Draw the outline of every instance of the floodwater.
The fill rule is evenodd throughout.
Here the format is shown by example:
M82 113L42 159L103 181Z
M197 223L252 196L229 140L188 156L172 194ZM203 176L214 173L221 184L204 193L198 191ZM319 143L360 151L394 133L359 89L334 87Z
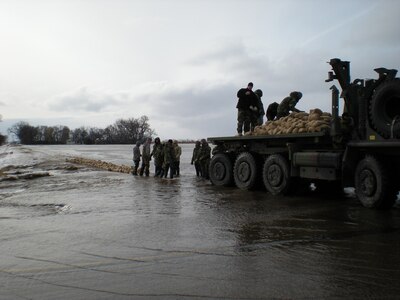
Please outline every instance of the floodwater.
M67 145L63 146L0 146L0 169L12 165L10 172L49 172L50 176L0 182L0 299L329 299L400 298L400 217L399 202L392 210L384 211L366 209L359 204L350 189L344 196L312 193L302 196L274 197L262 190L249 192L230 187L217 187L195 176L194 168L190 163L193 145L182 145L181 176L174 180L153 178L154 165L150 177L137 177L80 166L73 168L64 159L70 155L103 160L117 164L131 165L132 145L86 146Z

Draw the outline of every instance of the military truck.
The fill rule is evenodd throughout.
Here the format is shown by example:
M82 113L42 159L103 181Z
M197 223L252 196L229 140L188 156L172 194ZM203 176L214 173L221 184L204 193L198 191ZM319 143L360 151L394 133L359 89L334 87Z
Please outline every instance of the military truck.
M209 137L208 141L215 145L209 167L210 182L217 186L235 185L240 189L249 190L263 185L271 195L284 194L294 192L314 182L317 187L328 187L332 190L347 187L354 187L356 196L366 208L391 208L396 200L400 185L400 79L396 78L397 70L382 68L373 69L378 73L378 79L357 79L350 81L350 62L334 58L329 63L333 69L328 74L327 82L337 80L341 88L341 95L335 85L331 86L332 100L332 109L329 129L316 132L308 132L253 136ZM343 115L339 115L339 96L344 99ZM345 128L342 121L345 119L350 120Z

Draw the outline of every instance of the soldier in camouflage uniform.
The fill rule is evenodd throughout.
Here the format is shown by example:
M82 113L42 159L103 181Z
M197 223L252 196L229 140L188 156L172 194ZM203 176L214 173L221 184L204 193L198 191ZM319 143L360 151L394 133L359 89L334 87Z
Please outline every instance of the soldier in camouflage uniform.
M253 93L255 93L258 99L257 106L258 110L254 112L254 118L252 122L252 126L253 128L258 125L262 125L263 123L263 119L265 112L263 104L261 99L263 95L263 94L262 90L258 89Z
M141 154L140 151L140 142L137 142L133 149L133 159L134 165L132 173L132 175L138 175L138 169L140 161Z
M284 98L277 108L277 119L284 117L289 115L290 111L295 112L299 112L301 111L295 108L295 107L298 102L302 97L302 93L297 91L295 91L290 93L289 97Z
M182 148L178 145L178 141L176 140L175 139L173 143L175 155L175 164L174 168L176 176L179 177L180 175L180 157L182 153Z
M143 145L142 154L142 163L140 171L140 176L143 176L143 172L148 178L150 171L149 172L151 156L151 151L150 146L151 148L151 143L152 139L149 137Z
M155 142L153 146L153 149L151 153L151 156L154 157L155 173L154 177L162 177L162 168L164 155L163 154L163 146L160 141L160 139L158 136L156 139L155 137Z
M167 178L168 172L169 170L170 172L170 178L172 179L174 175L175 169L174 171L175 161L175 153L173 145L173 141L170 139L164 146L164 160L163 165L164 173L164 177Z
M252 115L258 110L257 106L258 102L257 96L255 94L252 90L253 86L253 82L249 82L247 88L240 89L237 93L238 101L236 108L238 109L238 114L237 121L238 119L237 128L238 136L242 136L242 131L245 133L251 131L251 127Z
M191 161L191 165L193 165L194 164L196 172L196 176L202 176L201 169L201 167L198 159L201 147L201 145L200 141L196 141L195 146L195 147L193 150L192 158Z
M199 153L198 159L201 167L202 177L206 179L209 179L209 166L211 154L211 149L208 143L205 139L202 139L201 142L201 147Z

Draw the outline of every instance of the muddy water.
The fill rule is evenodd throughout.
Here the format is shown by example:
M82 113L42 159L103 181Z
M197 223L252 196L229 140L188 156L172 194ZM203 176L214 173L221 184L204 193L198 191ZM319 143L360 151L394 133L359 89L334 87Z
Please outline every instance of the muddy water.
M74 171L64 159L68 156L80 156L131 165L131 146L57 146L0 148L0 167L12 163L20 172L33 171L48 171L51 175L30 180L0 181L0 299L230 299L397 298L400 293L400 210L396 207L388 211L369 210L362 207L349 190L344 196L312 193L300 196L284 197L273 197L262 190L247 192L232 188L216 187L196 176L190 161L193 145L182 145L181 177L174 180L140 177L98 170L82 166Z

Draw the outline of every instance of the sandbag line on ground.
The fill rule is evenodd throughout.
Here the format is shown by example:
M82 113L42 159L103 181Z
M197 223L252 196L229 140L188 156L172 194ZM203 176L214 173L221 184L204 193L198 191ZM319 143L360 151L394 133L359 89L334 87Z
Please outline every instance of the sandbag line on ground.
M70 163L80 164L83 165L97 168L113 172L117 172L124 173L128 174L132 172L132 168L130 166L113 164L113 163L103 161L99 160L85 158L79 157L74 157L70 158L67 158L66 161Z

